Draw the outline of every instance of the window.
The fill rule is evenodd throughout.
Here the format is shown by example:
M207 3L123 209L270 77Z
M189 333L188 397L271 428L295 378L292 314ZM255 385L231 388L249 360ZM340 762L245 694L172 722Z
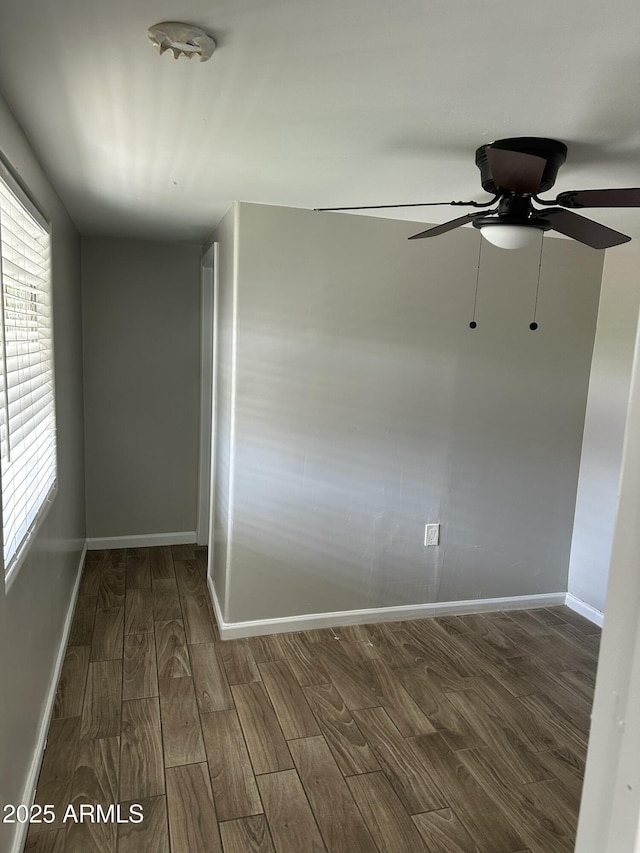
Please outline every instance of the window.
M4 166L0 163L0 279L1 283L0 338L0 464L5 578L17 570L29 541L53 499L56 488L56 439L54 393L50 257L50 233L48 224Z

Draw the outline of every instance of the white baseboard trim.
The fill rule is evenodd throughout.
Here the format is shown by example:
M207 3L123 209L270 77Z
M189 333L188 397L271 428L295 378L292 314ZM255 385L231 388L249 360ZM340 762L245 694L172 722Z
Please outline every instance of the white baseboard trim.
M565 602L566 606L593 623L601 627L603 626L604 617L604 613L598 610L587 603L567 592Z
M209 576L208 584L220 633L222 639L236 639L251 636L308 630L318 628L391 621L399 621L447 615L459 615L497 611L535 609L564 605L567 593L557 593L445 602L320 613L241 622L224 622L213 582Z
M207 575L207 582L210 595L218 628L220 632L221 639L225 638L222 633L223 627L227 625L222 616L222 611L211 576ZM226 639L232 639L235 637L227 636Z
M37 783L45 750L48 732L53 712L57 687L65 656L81 579L83 565L88 548L85 540L78 567L77 574L65 620L62 636L52 676L44 703L44 712L42 717L32 758L21 802L30 807L34 802ZM13 853L21 853L24 847L29 826L28 823L18 824L11 849Z
M196 531L162 533L103 538L91 538L87 540L88 550L96 550L149 547L172 545L195 544L197 539Z

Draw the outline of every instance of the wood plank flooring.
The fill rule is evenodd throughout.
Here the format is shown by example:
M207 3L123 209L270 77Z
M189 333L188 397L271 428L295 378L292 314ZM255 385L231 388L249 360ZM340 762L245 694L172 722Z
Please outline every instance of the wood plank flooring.
M180 546L92 552L87 556L35 801L54 805L57 821L30 827L26 850L60 853L432 853L562 853L573 850L596 669L599 629L565 608L442 618L312 631L221 642L206 589L206 549ZM133 804L142 804L143 822L62 822L66 805L81 806L120 804L121 819L126 819Z

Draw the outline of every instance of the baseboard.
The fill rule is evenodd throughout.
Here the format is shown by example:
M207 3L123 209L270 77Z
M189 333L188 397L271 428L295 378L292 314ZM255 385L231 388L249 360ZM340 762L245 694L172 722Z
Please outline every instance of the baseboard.
M36 743L21 802L29 806L33 804L35 796L37 783L46 745L47 736L53 712L57 687L63 665L77 599L84 561L88 548L85 540L78 567L77 574L63 629L62 637L44 705L44 712L39 729ZM28 823L19 823L12 844L12 853L22 853L25 844L28 828Z
M447 615L455 615L512 610L537 609L565 604L566 593L557 593L445 602L309 614L295 616L240 622L225 622L211 578L207 579L220 634L222 639L235 639L258 635L308 630L318 628L391 621L400 621Z
M224 637L222 633L223 627L227 625L223 619L222 612L212 579L208 574L207 579L208 587L212 603L214 608L214 612L218 628L220 632L221 639L232 639L235 637L229 636Z
M96 550L150 547L172 545L195 544L197 539L196 531L187 531L185 532L175 532L137 535L103 538L91 538L87 540L88 550Z
M604 618L604 613L600 611L578 598L567 592L565 602L566 606L593 623L602 628Z

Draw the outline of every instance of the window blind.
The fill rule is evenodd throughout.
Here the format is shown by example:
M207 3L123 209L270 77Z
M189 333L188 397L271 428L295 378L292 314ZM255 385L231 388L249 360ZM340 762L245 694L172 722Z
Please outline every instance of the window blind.
M9 574L21 557L25 546L54 494L56 483L56 441L53 364L50 257L50 237L48 225L3 167L0 171L0 286L2 303L0 313L0 444L3 535L5 573Z

